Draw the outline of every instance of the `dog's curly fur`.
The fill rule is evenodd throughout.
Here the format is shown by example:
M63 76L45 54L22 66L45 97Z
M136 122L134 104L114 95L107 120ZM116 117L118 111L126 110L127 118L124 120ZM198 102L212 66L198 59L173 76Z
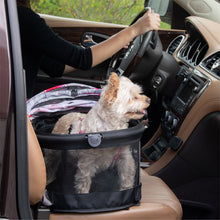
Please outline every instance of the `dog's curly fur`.
M137 85L131 82L128 78L124 77L119 78L116 73L112 73L107 84L103 89L98 103L86 114L78 113L70 113L61 117L55 125L52 133L57 134L68 134L69 132L70 124L72 127L71 134L76 134L80 132L90 133L91 132L107 131L123 129L127 128L130 119L140 119L144 116L145 110L150 104L150 99L146 96L141 94L142 92L141 88ZM119 174L120 182L120 190L131 188L134 184L135 168L135 164L129 145L122 148L116 147L106 148L104 149L100 148L85 150L71 150L70 153L72 157L78 157L77 169L75 177L75 189L77 193L89 193L92 178L98 173L112 166L116 166ZM45 156L48 178L48 184L54 180L59 161L61 158L59 154L52 150L47 150Z

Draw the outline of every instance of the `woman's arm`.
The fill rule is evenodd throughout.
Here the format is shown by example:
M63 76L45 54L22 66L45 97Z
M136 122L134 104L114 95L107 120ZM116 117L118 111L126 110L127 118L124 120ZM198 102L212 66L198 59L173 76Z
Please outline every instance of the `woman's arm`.
M151 30L158 30L160 25L160 18L159 14L152 13L150 8L147 13L146 11L144 16L140 18L137 22L130 26L124 29L118 33L114 35L108 39L98 44L91 47L92 53L92 67L93 67L101 63L113 55L117 52L122 48L127 46L134 38ZM68 73L73 71L76 69L72 67L67 65L65 67L64 73Z

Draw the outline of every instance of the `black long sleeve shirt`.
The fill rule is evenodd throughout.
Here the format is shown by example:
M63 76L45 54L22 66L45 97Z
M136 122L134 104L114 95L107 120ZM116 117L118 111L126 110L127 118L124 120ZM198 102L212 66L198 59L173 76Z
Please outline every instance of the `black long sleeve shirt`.
M29 98L33 95L33 91L35 86L36 76L39 70L41 69L45 72L52 77L58 77L62 76L64 69L66 64L75 68L86 70L92 67L92 54L90 48L83 48L77 45L75 45L63 39L51 29L41 17L30 9L22 6L18 6L18 12L20 31L22 52L23 64L26 74L27 97Z

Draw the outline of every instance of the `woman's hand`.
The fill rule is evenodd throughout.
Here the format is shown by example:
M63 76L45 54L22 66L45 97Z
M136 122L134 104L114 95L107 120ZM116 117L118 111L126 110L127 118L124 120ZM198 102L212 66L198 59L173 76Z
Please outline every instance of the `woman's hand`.
M151 30L153 30L157 31L159 28L161 20L159 14L155 13L152 13L151 9L149 9L142 17L137 20L134 24L130 26L133 30L135 34L135 37L145 33Z

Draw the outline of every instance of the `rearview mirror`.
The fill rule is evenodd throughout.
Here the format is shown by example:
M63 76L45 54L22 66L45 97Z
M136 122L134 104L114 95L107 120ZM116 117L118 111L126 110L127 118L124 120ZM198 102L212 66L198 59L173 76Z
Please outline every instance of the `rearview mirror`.
M165 16L167 12L170 1L171 0L145 0L144 6L145 8L149 7L156 13L157 13L161 16Z

